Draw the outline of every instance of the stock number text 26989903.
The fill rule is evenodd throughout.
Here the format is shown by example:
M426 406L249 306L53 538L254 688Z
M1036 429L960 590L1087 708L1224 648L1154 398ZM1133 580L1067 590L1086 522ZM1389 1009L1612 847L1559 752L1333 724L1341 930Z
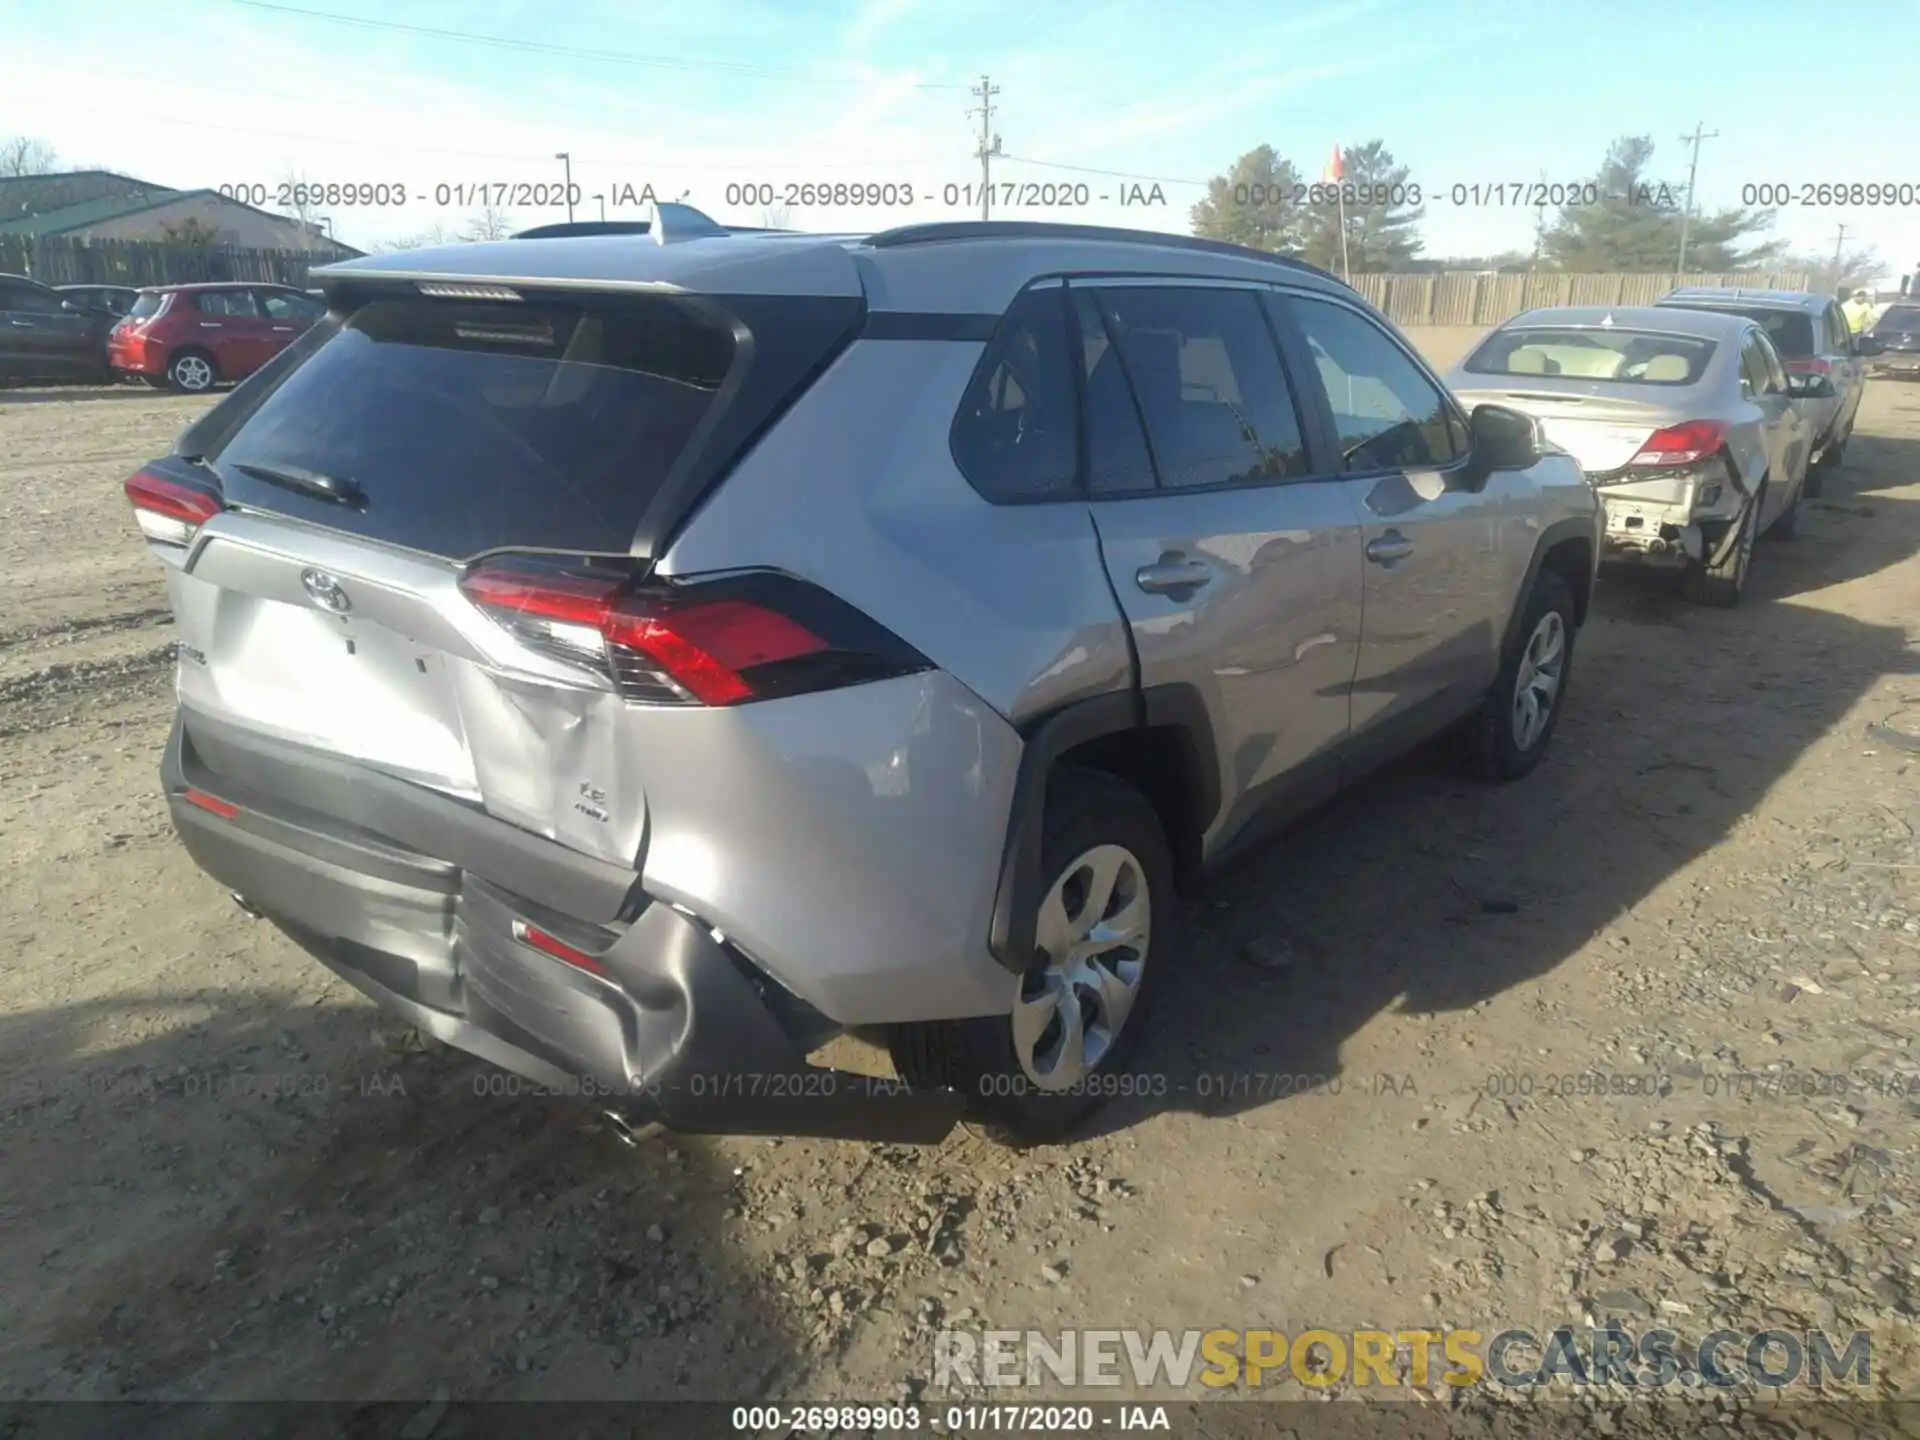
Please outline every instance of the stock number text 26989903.
M235 182L218 185L217 194L256 207L390 208L416 203L441 207L550 208L581 204L586 198L580 183L472 180L415 184L398 181L335 181ZM623 194L632 190L631 186L619 187Z
M723 203L729 207L873 209L936 205L952 208L974 208L986 202L1004 209L1078 208L1115 198L1108 193L1097 193L1088 182L951 182L936 186L903 181L766 182L729 182L722 192ZM1144 197L1132 203L1153 203ZM1129 197L1121 196L1121 203L1129 203Z

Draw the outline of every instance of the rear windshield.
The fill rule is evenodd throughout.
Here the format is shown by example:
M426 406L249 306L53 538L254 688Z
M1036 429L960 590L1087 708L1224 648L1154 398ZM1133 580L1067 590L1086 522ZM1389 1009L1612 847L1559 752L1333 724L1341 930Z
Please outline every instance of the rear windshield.
M1680 305L1676 308L1691 308L1743 316L1762 326L1779 354L1786 359L1811 357L1816 353L1815 332L1812 318L1804 312L1764 306L1706 305Z
M1895 306L1886 311L1873 326L1873 333L1905 333L1920 331L1920 307L1910 306Z
M142 292L135 299L127 313L133 318L146 318L158 314L164 305L166 296L151 292Z
M1496 331L1462 366L1468 372L1487 375L1558 377L1652 385L1686 386L1697 382L1710 361L1717 344L1712 340L1619 329L1541 328Z
M735 356L732 327L682 302L660 297L582 305L409 299L377 300L359 309L247 417L216 457L228 498L427 552L459 557L505 546L555 550L626 551L650 502L711 406ZM357 506L339 505L249 476L239 467L322 474L351 484L365 499Z

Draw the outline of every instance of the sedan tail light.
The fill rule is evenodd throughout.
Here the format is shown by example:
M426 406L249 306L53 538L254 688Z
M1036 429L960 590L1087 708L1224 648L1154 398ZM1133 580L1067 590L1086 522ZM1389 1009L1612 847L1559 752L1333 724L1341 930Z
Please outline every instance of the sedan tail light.
M1632 466L1649 466L1674 467L1694 464L1716 453L1724 443L1728 427L1724 421L1694 420L1661 429L1652 434L1628 463Z
M459 586L472 603L526 646L546 656L602 674L629 700L655 704L724 706L845 686L926 669L929 661L883 627L822 589L792 577L767 572L689 584L643 588L615 570L590 566L572 568L518 557L484 563L464 576Z

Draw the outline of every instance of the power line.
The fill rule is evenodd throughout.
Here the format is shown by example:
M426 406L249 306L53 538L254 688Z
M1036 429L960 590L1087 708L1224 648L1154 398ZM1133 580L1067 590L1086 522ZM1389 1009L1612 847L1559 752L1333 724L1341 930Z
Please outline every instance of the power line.
M1192 186L1204 189L1210 187L1211 181L1145 174L1041 160L1026 156L1001 153L998 158L1012 162L1068 172L1144 181L1153 183Z
M263 129L249 125L224 125L212 122L184 120L168 116L150 116L142 123L278 139L303 140L351 149L376 145L380 150L479 159L547 163L553 158L551 152L506 152L442 146L414 145L383 138L377 142L334 134ZM920 158L895 157L853 160L785 160L777 158L741 164L700 164L685 168L762 176L770 172L802 173L811 170L897 169L926 163ZM581 163L607 167L639 167L651 163L628 158L576 154ZM234 89L228 93L252 94Z
M713 70L743 77L793 80L797 82L839 86L872 85L870 80L849 77L837 79L794 68L698 58L676 57L604 50L349 15L278 3L273 0L228 0L243 7L354 27L517 51L646 68L686 71ZM958 90L963 87L953 83L920 82L909 87L918 90Z

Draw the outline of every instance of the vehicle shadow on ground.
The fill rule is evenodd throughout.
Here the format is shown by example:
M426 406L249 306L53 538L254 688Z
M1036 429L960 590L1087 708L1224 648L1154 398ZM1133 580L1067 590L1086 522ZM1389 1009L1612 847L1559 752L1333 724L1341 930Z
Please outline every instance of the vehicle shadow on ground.
M1857 501L1856 492L1920 473L1920 444L1874 438L1828 489L1827 509L1808 513L1796 541L1769 542L1756 558L1746 603L1731 612L1687 606L1669 576L1605 574L1577 647L1567 707L1546 761L1522 782L1492 787L1457 778L1435 747L1379 774L1212 879L1193 906L1140 1068L1158 1095L1113 1101L1089 1122L1100 1133L1123 1129L1162 1109L1237 1114L1344 1075L1342 1045L1378 1014L1464 1011L1554 969L1682 868L1725 839L1799 759L1884 677L1920 674L1920 653L1900 627L1866 623L1797 597L1886 569L1920 548L1920 504L1879 494Z
M525 1095L504 1073L447 1048L403 1055L368 1042L376 1012L360 1003L288 1008L284 996L223 992L168 1000L105 1001L0 1018L0 1156L8 1176L0 1237L0 1274L40 1279L10 1295L0 1335L0 1387L12 1398L426 1401L442 1386L455 1399L750 1399L799 1352L786 1307L757 1274L731 1274L740 1261L720 1225L737 1182L698 1138L621 1146L587 1101ZM260 1433L261 1413L235 1410L139 1416L141 1434ZM163 1034L106 1050L98 1041L130 1022L152 1029L158 1011L178 1021Z

